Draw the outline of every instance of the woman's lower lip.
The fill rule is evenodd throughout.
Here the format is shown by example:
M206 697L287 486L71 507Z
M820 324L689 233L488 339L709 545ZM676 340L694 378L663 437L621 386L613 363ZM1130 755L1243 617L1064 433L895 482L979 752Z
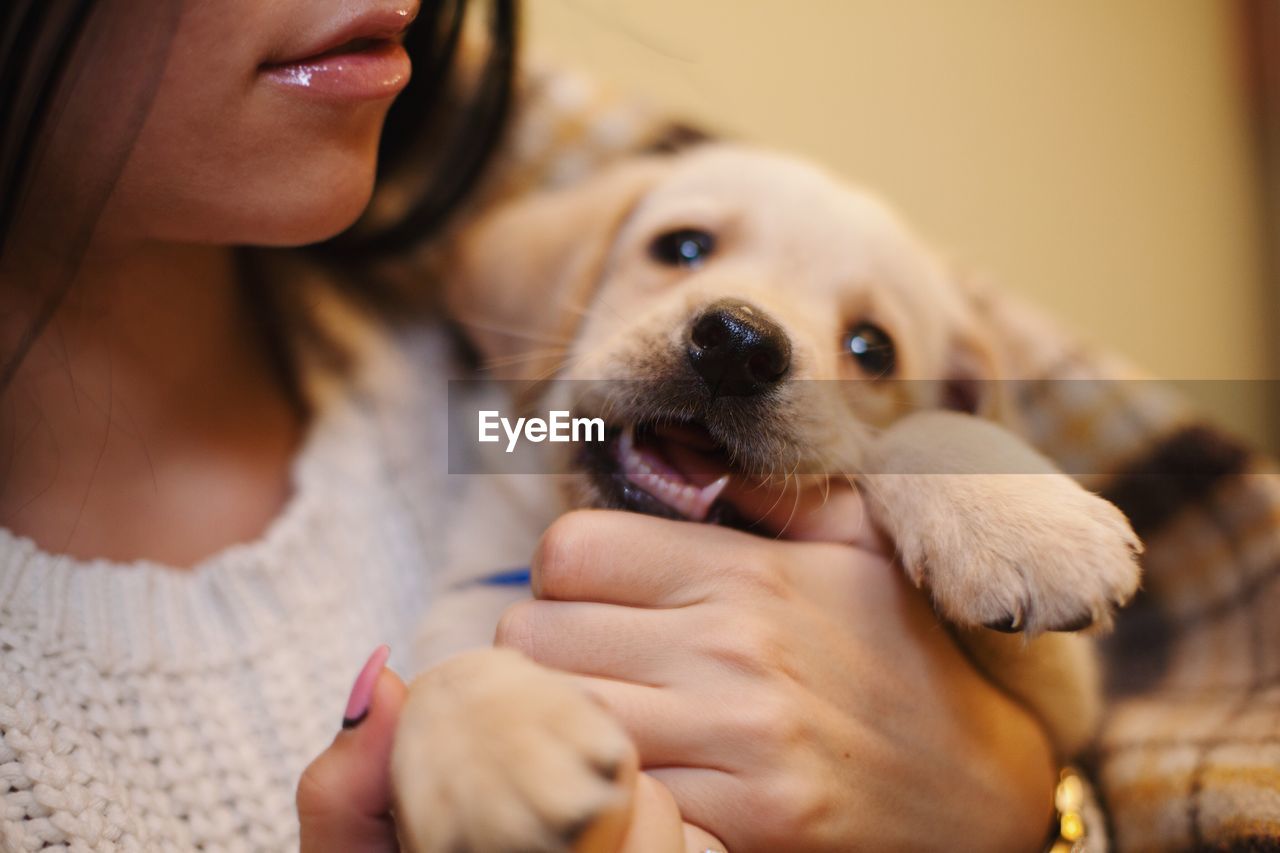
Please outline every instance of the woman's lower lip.
M273 83L313 96L339 100L371 100L395 96L404 89L410 78L412 67L408 54L400 42L388 41L363 50L334 54L263 67L262 75Z

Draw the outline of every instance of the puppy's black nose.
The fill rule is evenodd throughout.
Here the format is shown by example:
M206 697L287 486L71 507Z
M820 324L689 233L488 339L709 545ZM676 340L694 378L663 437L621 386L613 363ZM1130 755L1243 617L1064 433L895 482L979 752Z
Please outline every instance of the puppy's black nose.
M792 348L784 330L760 310L736 300L722 300L711 305L695 319L690 329L688 357L693 368L715 394L722 396L749 396L759 394L777 385L788 372Z

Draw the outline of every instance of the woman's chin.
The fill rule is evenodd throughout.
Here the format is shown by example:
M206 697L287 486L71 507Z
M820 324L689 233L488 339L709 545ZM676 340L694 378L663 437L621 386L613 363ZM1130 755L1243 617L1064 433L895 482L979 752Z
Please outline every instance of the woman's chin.
M372 179L367 185L358 191L336 195L330 194L301 205L291 205L277 209L249 233L236 242L278 248L291 248L322 242L336 236L351 227L360 217L369 203L372 192Z
M299 247L324 241L346 230L360 218L372 197L375 169L370 165L361 169L336 169L313 173L286 182L251 176L227 184L253 188L239 193L204 191L174 200L162 213L145 204L145 193L118 192L103 215L97 238L109 234L120 242L145 241L282 248Z

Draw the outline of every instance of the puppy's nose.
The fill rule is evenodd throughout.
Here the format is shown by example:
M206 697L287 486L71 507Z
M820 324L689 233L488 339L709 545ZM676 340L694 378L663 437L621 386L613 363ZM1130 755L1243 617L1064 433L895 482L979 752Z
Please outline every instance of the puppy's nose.
M721 396L750 396L759 394L777 385L787 373L790 364L791 346L788 337L781 327L760 310L737 300L722 300L711 305L696 318L691 326L687 353L691 365L713 392Z

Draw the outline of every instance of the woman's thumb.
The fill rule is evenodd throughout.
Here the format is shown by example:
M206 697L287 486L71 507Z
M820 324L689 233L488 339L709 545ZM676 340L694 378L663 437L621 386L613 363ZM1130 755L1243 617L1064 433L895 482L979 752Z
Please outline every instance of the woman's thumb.
M407 692L403 681L385 666L390 649L382 645L373 653L355 681L342 722L342 728L330 746L305 769L297 788L297 806L301 827L301 853L327 853L334 851L357 853L384 853L397 850L396 832L391 819L390 759L396 726Z

